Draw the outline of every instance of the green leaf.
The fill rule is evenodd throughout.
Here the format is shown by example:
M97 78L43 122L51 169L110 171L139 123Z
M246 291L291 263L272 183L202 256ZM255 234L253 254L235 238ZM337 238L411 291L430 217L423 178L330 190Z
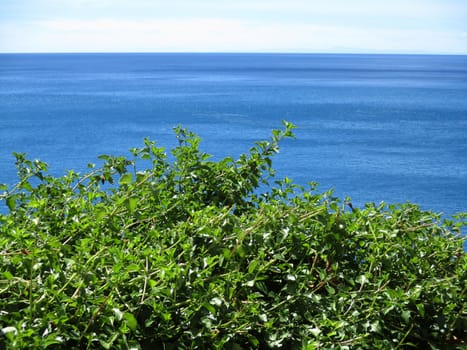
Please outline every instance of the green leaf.
M333 295L337 292L336 291L332 286L328 285L326 287L327 292L331 295Z
M211 314L215 314L216 313L216 309L209 303L204 303L203 305Z
M44 340L42 345L46 348L50 346L51 345L62 344L63 342L64 341L59 338L57 338L56 334L51 334Z
M112 344L109 342L105 342L104 340L100 339L99 338L99 342L102 347L107 350L111 348Z
M417 309L421 317L424 317L425 315L425 309L423 304L416 304Z
M131 264L126 267L126 271L131 272L136 272L141 270L140 266L136 264Z
M11 280L14 276L8 271L5 271L4 273L3 271L3 275L7 280Z
M16 207L16 201L17 197L16 195L12 195L8 197L7 196L6 203L10 211L14 211Z
M133 198L129 198L125 201L125 205L127 209L131 212L135 212L134 211L136 208L138 202L138 198L132 197Z
M254 260L249 264L248 269L248 273L252 273L256 268L258 265L258 260Z
M408 323L410 319L410 311L406 310L402 312L401 316L404 321Z
M26 190L30 192L34 189L33 188L29 182L27 181L26 181L21 184L21 188Z
M95 209L95 215L97 220L99 220L103 218L107 213L106 208L103 206L97 206L96 204Z
M137 321L133 314L129 313L125 313L124 316L125 321L129 328L133 331L135 331L137 327Z
M248 338L248 343L252 345L252 348L258 348L258 347L260 344L259 340L257 338L252 335L251 334ZM232 350L243 350L244 348L238 344L236 343L235 343L232 348Z
M126 173L122 175L119 181L120 186L121 185L128 184L132 182L132 174L130 173Z

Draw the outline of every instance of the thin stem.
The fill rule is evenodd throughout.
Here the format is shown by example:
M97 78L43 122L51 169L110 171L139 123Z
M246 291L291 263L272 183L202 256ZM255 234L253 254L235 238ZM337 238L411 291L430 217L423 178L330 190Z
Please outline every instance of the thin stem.
M146 261L145 270L146 274L145 274L143 290L141 298L140 304L143 304L144 302L145 292L146 294L147 283L149 275L149 266L148 257L146 257Z

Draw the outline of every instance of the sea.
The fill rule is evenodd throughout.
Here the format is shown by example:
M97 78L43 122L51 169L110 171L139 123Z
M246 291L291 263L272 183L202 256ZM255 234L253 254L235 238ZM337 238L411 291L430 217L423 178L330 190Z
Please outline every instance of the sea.
M467 211L467 56L416 55L323 54L173 53L78 53L74 54L0 54L0 182L12 186L17 180L12 152L25 152L29 158L48 162L52 175L61 176L71 169L82 173L86 172L88 163L103 164L97 157L102 154L131 156L128 149L141 146L146 136L168 151L177 144L173 128L180 124L202 137L201 148L216 160L228 156L237 157L251 148L255 141L268 139L272 129L280 128L282 119L294 123L296 138L282 141L279 154L273 160L277 179L287 177L302 185L318 181L318 193L333 189L333 195L342 199L349 197L355 207L369 203L416 203L424 209L448 215Z

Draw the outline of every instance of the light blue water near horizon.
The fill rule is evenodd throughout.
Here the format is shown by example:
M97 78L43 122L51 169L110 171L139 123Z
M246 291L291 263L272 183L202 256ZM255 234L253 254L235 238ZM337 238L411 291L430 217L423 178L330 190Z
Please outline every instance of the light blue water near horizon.
M279 177L286 176L301 184L317 180L320 192L332 188L338 197L350 197L355 205L384 201L390 203L410 202L420 204L422 208L450 215L467 209L467 56L310 54L123 54L0 54L0 184L16 182L13 152L26 152L31 159L38 158L49 163L52 174L60 175L71 169L84 172L89 162L99 163L97 156L101 154L129 155L128 148L140 146L144 137L150 137L168 149L176 144L172 128L180 124L198 133L203 139L201 147L217 159L229 155L236 157L249 149L254 141L268 138L271 129L280 127L282 118L297 124L296 140L286 140L273 163Z

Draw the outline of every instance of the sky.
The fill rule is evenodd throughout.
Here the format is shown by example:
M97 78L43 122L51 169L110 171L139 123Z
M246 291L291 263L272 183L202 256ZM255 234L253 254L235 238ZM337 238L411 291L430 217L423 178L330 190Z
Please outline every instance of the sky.
M386 53L458 54L467 54L467 0L237 0L0 0L0 53L15 52L267 52Z

